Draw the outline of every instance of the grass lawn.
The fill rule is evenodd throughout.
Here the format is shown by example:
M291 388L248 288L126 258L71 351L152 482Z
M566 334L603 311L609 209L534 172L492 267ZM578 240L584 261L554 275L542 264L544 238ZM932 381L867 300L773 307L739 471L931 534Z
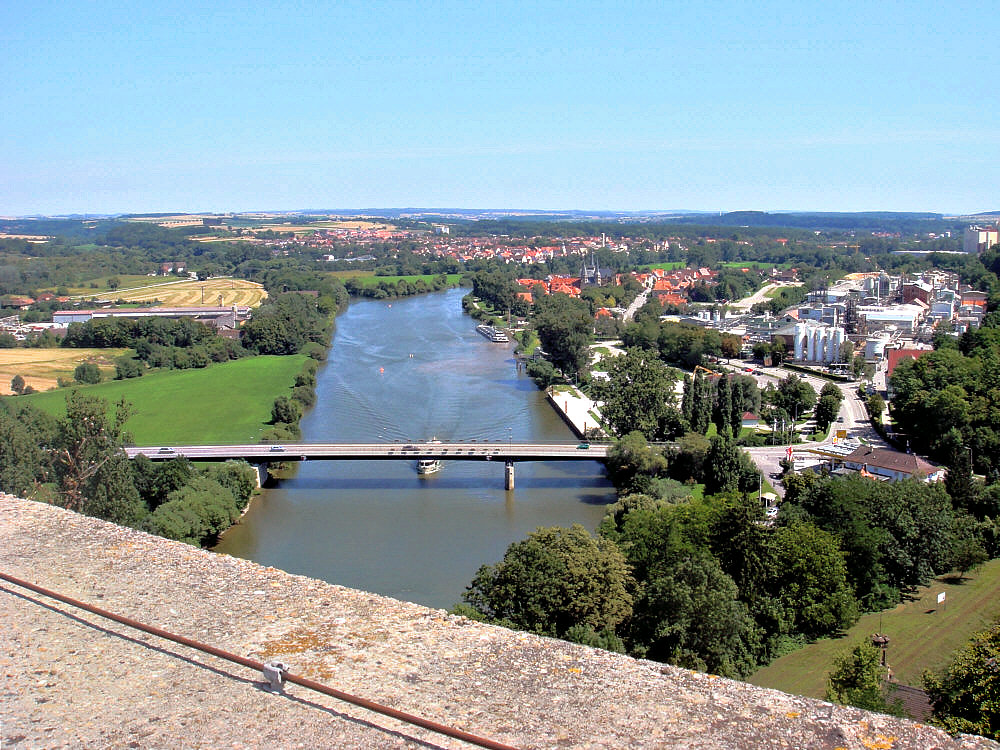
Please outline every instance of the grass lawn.
M771 289L765 292L765 297L773 299L781 294L782 290L792 288L795 286L787 285L785 286L779 286Z
M204 369L175 370L151 373L139 378L107 382L91 386L81 386L85 393L106 399L112 404L123 397L133 405L133 415L127 425L137 445L256 442L270 420L271 408L275 398L288 393L305 360L305 355L288 356L260 356L216 364ZM64 415L67 388L21 397L51 414Z
M683 262L677 261L679 262L666 262L643 265L639 267L639 271L649 271L654 269L673 270L684 268L687 265Z
M1000 616L1000 559L994 559L958 583L951 578L939 577L930 586L919 590L915 598L884 612L865 615L842 638L821 640L780 658L751 676L749 682L795 694L822 698L826 688L826 679L835 658L880 630L891 638L887 654L888 662L896 679L901 683L921 687L920 676L924 669L939 670L950 662L953 652L963 646L973 633L986 628ZM946 593L946 603L937 605L937 594Z

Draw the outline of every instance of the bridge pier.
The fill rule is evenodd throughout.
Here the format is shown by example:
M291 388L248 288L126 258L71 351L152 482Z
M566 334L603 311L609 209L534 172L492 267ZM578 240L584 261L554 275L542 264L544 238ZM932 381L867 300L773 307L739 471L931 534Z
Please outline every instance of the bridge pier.
M510 491L514 489L514 461L505 461L505 490Z
M250 463L251 466L254 470L257 483L257 488L259 489L263 487L269 478L268 463Z

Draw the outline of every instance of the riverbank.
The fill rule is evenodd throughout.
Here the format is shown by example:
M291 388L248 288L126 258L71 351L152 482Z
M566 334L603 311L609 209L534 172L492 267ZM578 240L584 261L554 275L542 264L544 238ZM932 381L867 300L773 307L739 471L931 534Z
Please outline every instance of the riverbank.
M604 437L604 432L600 425L600 412L597 403L587 397L574 386L550 386L546 391L546 397L549 402L564 421L580 439L597 436Z

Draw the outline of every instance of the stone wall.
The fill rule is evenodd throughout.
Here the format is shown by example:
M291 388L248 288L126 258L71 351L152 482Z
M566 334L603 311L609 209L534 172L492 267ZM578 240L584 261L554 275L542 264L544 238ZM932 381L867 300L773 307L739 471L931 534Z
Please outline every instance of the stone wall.
M281 659L293 672L380 703L519 747L639 748L999 748L980 738L953 738L931 727L611 653L476 623L435 610L325 583L143 534L46 505L0 496L0 570L137 620L255 659ZM403 724L291 684L283 696L264 691L259 673L94 616L0 582L0 666L4 675L0 744L3 748L104 747L371 747L467 747L464 743Z

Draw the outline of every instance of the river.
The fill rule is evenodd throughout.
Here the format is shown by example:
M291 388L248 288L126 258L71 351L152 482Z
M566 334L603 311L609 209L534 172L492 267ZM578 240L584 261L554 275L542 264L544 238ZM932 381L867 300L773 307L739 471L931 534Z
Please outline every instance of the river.
M601 465L595 462L516 463L514 491L504 491L504 463L444 462L440 474L418 478L413 461L325 462L301 463L295 475L256 497L241 523L226 532L215 550L288 571L437 608L453 607L481 565L498 561L510 543L522 539L539 526L582 524L593 532L615 495ZM512 345L493 344L475 332L475 322L461 311L461 299L468 290L456 289L399 300L354 302L339 317L328 359L317 374L317 404L301 421L303 440L330 442L416 441L426 439L496 441L573 441L575 437L528 377L516 370Z

